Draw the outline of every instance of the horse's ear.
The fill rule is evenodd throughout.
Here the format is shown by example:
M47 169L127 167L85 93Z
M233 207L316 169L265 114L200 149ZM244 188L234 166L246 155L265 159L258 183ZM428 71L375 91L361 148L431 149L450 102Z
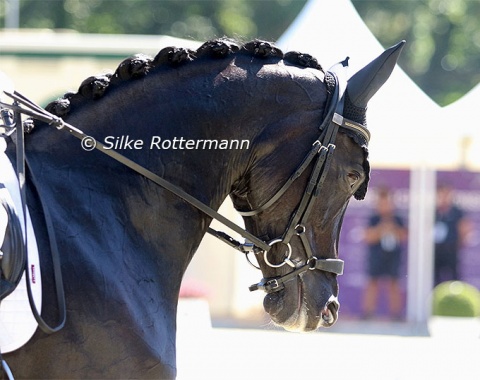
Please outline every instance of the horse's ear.
M378 57L356 73L348 80L347 89L350 101L356 106L360 108L366 108L368 102L384 83L386 82L394 68L405 42L404 40L386 50Z

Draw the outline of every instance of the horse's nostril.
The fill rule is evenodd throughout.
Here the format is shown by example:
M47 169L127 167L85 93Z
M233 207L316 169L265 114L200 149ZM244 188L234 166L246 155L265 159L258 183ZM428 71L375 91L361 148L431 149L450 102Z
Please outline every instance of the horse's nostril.
M330 298L321 312L321 317L323 321L325 326L332 326L336 321L338 317L339 304L336 297L332 296Z
M337 300L335 300L327 303L327 307L333 311L331 312L333 312L337 313L339 309L339 304Z
M322 320L328 324L331 324L333 320L333 316L331 312L328 307L326 307L322 310L321 314Z

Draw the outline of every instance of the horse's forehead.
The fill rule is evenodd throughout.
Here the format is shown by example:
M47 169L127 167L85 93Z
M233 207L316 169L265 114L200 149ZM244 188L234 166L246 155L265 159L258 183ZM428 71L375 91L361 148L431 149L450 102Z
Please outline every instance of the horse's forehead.
M338 133L336 144L337 148L336 150L343 161L350 164L362 164L364 160L364 153L362 147L355 142L351 137L344 133Z

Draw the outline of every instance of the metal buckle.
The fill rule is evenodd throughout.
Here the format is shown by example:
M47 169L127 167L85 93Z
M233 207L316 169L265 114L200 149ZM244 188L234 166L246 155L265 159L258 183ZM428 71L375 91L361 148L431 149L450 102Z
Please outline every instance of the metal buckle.
M312 145L312 147L314 147L318 146L317 151L318 154L321 150L322 146L323 146L321 141L317 140L316 139Z
M245 241L242 245L241 243L242 251L245 253L249 253L254 251L254 244L246 239L245 240Z
M284 288L284 284L279 282L277 278L276 278L269 280L265 283L264 288L264 290L268 293L276 292L281 290Z
M11 135L15 130L16 125L15 116L13 112L11 110L7 109L1 109L0 112L0 136L5 137L7 137Z
M278 279L274 278L273 279L269 279L263 278L259 283L251 285L249 288L250 292L255 291L261 289L268 293L274 292L282 289L283 287L282 288L283 282L282 284L278 282Z
M343 124L344 118L343 116L338 114L339 113L334 113L332 120L332 122L338 125L338 126L342 126Z
M277 279L272 279L270 280L265 283L265 287L267 287L267 286L272 289L278 288L280 286Z

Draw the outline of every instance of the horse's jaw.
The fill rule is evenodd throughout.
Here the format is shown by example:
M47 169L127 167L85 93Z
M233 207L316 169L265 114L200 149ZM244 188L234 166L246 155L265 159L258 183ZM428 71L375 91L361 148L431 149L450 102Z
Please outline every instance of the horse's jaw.
M321 327L331 327L337 321L338 317L339 303L337 297L324 291L315 293L309 297L305 291L305 284L300 277L287 284L286 288L280 291L267 294L264 299L264 306L265 310L270 316L274 324L292 332L307 332L314 331Z

